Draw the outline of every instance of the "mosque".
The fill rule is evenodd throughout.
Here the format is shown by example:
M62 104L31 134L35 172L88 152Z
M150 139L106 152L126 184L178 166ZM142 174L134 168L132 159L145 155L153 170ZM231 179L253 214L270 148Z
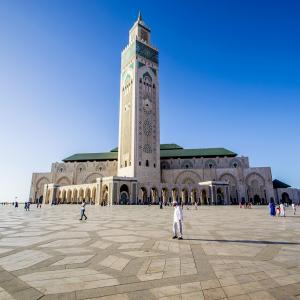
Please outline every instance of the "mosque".
M159 67L158 50L151 43L151 30L144 22L140 14L129 32L129 43L122 52L121 65L119 125L119 138L118 147L108 152L100 153L83 153L71 155L60 162L53 163L50 172L44 173L33 173L30 191L30 199L33 203L39 201L46 204L60 203L71 204L80 203L84 198L89 204L101 205L157 203L162 200L165 205L175 200L186 204L213 205L236 204L249 201L255 204L266 204L270 201L289 201L300 202L300 190L291 188L286 184L277 180L272 181L271 167L250 167L249 157L239 156L234 152L224 148L186 149L177 144L160 144L159 103Z

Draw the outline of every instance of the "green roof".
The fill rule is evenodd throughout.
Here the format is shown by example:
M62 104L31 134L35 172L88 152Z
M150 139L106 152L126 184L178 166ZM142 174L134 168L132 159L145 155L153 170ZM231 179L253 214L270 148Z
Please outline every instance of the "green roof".
M84 161L96 161L117 160L118 158L118 153L116 152L107 152L103 153L83 153L75 154L71 156L64 159L62 160L65 162L72 162L79 161L77 162Z
M176 144L172 143L173 144L161 144L160 146L160 150L174 150L183 149L182 147Z
M161 153L161 158L183 158L202 157L233 157L237 156L237 154L224 148L203 148L201 149L190 149L162 150Z
M273 187L274 189L283 188L287 188L291 187L291 186L279 180L275 179L273 181Z
M238 155L231 151L224 148L213 148L191 149L184 149L180 146L176 144L160 144L160 155L162 159L173 158L190 158L197 157L195 158L203 157L207 158L220 157L234 157ZM62 160L65 162L86 161L95 161L118 160L118 148L113 148L110 152L100 153L83 153L75 154Z

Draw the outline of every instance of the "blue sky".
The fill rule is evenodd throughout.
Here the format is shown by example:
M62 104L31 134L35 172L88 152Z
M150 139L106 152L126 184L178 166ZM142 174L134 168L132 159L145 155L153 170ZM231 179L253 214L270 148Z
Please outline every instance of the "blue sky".
M32 171L48 172L52 163L78 152L106 152L117 145L118 128L120 53L128 42L128 31L136 19L138 10L142 11L143 18L152 30L152 41L160 50L160 81L161 143L175 142L184 147L224 147L250 158L251 166L272 166L273 177L300 188L299 172L300 168L299 150L300 146L299 119L300 99L300 1L143 1L123 0L91 1L65 0L19 1L0 1L0 135L1 139L0 156L1 169L0 174L0 201L11 200L16 196L22 199L28 198Z

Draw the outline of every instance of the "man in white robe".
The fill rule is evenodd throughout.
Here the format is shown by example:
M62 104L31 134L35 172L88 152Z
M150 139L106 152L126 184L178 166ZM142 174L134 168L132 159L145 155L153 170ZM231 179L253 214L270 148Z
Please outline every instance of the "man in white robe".
M173 239L177 238L180 240L182 240L182 228L183 216L183 212L181 207L177 202L173 202L174 209L173 226Z
M280 215L281 217L285 217L285 207L283 203L281 203L280 206Z

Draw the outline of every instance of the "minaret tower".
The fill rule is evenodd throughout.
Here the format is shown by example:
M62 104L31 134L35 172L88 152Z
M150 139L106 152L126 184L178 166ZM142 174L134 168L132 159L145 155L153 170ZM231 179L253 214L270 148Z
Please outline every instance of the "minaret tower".
M120 100L119 133L118 172L118 176L135 177L141 183L151 182L156 183L160 183L160 139L159 116L159 92L158 69L158 50L150 44L150 38L151 31L143 21L140 12L138 18L129 32L129 43L122 52L121 65Z

